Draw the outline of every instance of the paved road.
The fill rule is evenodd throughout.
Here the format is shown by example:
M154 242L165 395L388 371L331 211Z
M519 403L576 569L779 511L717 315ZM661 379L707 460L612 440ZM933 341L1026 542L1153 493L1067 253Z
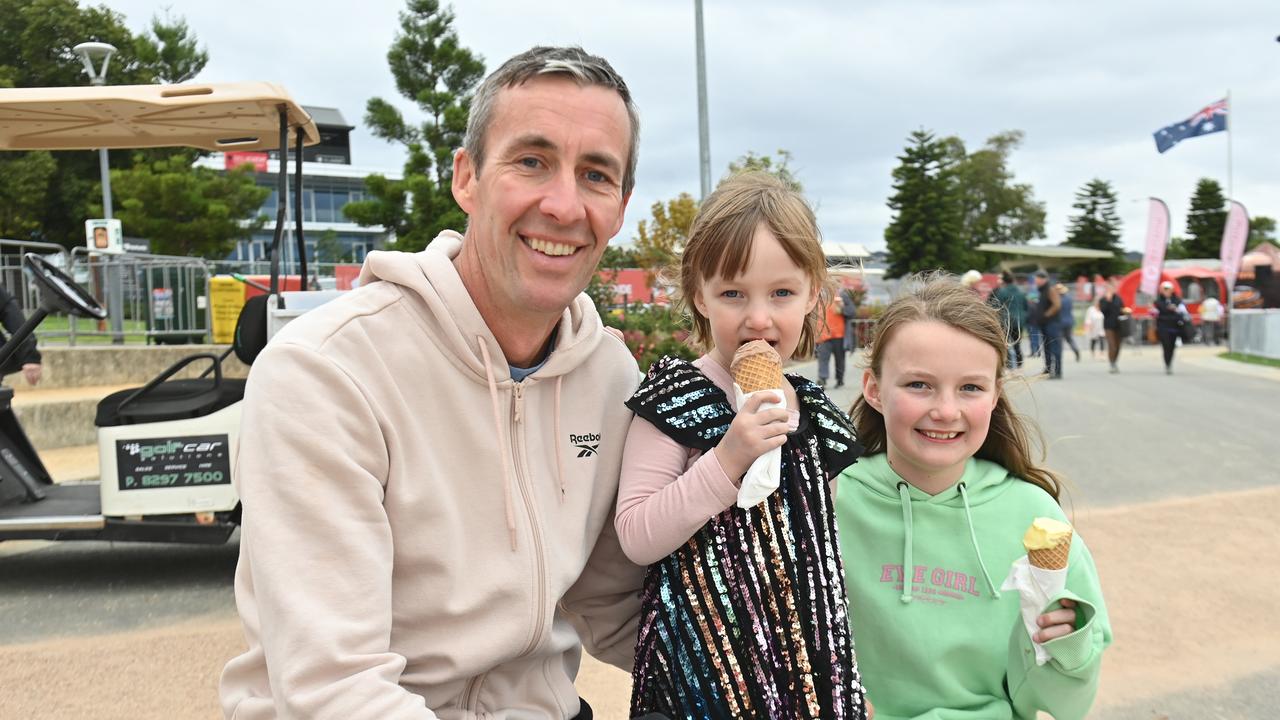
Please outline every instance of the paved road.
M1063 380L1049 380L1041 376L1013 375L1009 388L1018 411L1038 421L1048 444L1048 466L1064 474L1069 483L1070 501L1077 507L1104 507L1280 484L1280 469L1273 449L1280 443L1280 369L1248 365L1218 358L1219 349L1194 345L1175 354L1174 374L1165 376L1159 347L1125 348L1120 359L1121 373L1108 375L1106 362L1085 353L1079 363L1067 356ZM846 409L858 395L862 372L851 365L845 388L827 390ZM815 361L796 365L791 371L817 378ZM1033 357L1029 368L1039 371L1042 360Z
M1049 464L1071 480L1073 505L1103 571L1117 633L1095 719L1264 718L1280 706L1280 634L1280 586L1273 559L1280 551L1273 522L1280 509L1280 471L1275 460L1280 418L1280 371L1218 360L1208 349L1189 348L1180 355L1174 376L1163 375L1157 349L1125 350L1119 375L1107 375L1104 361L1066 361L1066 379L1017 381L1016 402L1021 411L1039 419L1049 443ZM216 548L96 543L0 543L0 706L32 718L215 717L213 688L220 663L240 646L230 586L237 550L235 542ZM598 707L625 708L625 677L587 661L579 688ZM846 408L855 397L858 373L851 371L848 387L830 392ZM137 670L124 679L115 669L123 665ZM792 368L813 377L813 363ZM1153 528L1128 522L1130 512Z

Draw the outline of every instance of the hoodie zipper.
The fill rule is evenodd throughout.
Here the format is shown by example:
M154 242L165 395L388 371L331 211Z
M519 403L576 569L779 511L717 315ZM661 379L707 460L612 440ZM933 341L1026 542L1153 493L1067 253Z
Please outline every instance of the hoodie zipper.
M479 689L487 673L483 673L472 678L467 684L464 690L462 697L465 704L465 709L469 718L478 718L479 714L477 710Z
M537 516L532 492L528 482L524 459L525 455L522 442L523 436L520 430L523 412L523 383L514 383L513 388L513 405L511 431L512 449L514 457L515 473L529 521L536 563L535 579L536 591L535 605L536 609L535 623L527 646L521 651L520 656L525 656L533 652L541 641L546 615L546 565L543 546L543 538Z

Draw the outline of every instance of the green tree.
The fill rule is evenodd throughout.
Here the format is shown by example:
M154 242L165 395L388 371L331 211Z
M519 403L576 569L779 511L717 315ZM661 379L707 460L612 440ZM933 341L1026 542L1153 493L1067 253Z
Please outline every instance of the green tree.
M209 59L207 51L199 47L197 41L184 19L170 16L167 8L163 19L153 15L150 26L151 36L143 35L135 39L134 53L139 63L139 72L150 78L148 83L163 84L183 83L194 78L203 70Z
M1187 220L1186 229L1187 236L1185 250L1188 258L1216 258L1220 257L1222 237L1225 226L1227 214L1226 202L1220 183L1208 178L1202 178L1198 182L1192 198Z
M50 193L50 182L57 170L56 162L50 153L40 151L18 154L14 157L6 157L14 153L0 153L0 238L28 240L41 238L40 219Z
M1270 217L1260 215L1250 218L1249 234L1245 245L1249 248L1253 248L1263 242L1276 243L1276 220Z
M774 175L782 181L785 186L797 192L803 192L803 186L795 172L790 166L793 157L791 153L783 148L776 151L777 159L769 155L758 155L753 151L749 151L744 155L729 164L727 172L720 182L738 173L746 171L763 171Z
M699 205L689 193L682 193L675 198L666 202L655 202L651 207L651 218L639 221L634 246L634 259L638 266L645 270L651 284L658 272L674 263L687 241L689 232Z
M990 137L984 148L963 155L963 144L958 140L963 157L957 164L957 176L963 216L962 236L970 253L969 266L980 267L988 261L974 249L983 243L1020 244L1045 236L1044 224L1046 212L1044 203L1036 201L1033 189L1029 184L1015 183L1013 174L1008 166L1010 153L1021 144L1025 134L1019 130L1009 130Z
M443 229L461 229L465 224L465 215L452 197L452 152L463 143L472 93L484 74L483 60L461 45L453 27L454 13L436 0L408 0L406 11L400 13L400 29L386 57L400 93L416 104L427 118L419 126L408 123L396 107L378 97L368 100L365 119L376 136L404 145L408 151L403 180L393 181L377 174L365 179L370 199L349 204L343 209L348 218L362 225L382 225L395 233L397 249L414 251L425 247Z
M922 129L912 132L897 167L892 172L894 193L887 202L895 215L884 232L890 261L885 275L893 279L914 272L941 269L962 273L967 267L965 246L960 234L963 226L962 207L957 189L957 162L954 149L948 141L938 139L931 133Z
M193 167L194 151L175 152L171 157L148 161L136 157L137 164L127 169L112 169L111 174L117 216L130 235L149 238L155 254L199 256L215 259L225 257L232 249L238 239L246 239L263 226L268 218L255 214L270 193L269 189L256 186L251 172L245 167L223 173L205 167ZM101 212L100 204L89 208L92 213Z
M324 231L316 241L314 253L316 262L327 263L341 263L350 262L351 258L349 250L345 248L339 239L336 231L330 229Z
M106 81L110 84L140 84L191 79L203 67L208 55L195 48L195 38L181 19L152 20L152 36L133 36L126 27L122 16L105 7L81 7L76 0L0 0L0 87L80 86L89 84L81 62L71 48L88 39L110 43L119 50L111 59ZM3 153L0 159L0 217L6 218L6 231L28 238L74 245L83 244L83 221L90 216L90 204L100 198L98 154L89 150L57 153ZM115 152L110 155L111 167L126 167L132 163L131 154ZM54 160L51 173L43 159L27 160L42 154ZM147 154L148 159L162 155L154 151ZM44 177L43 188L35 179Z
M1090 276L1094 274L1109 276L1118 271L1123 250L1120 246L1121 223L1116 210L1117 196L1108 182L1095 178L1087 183L1076 192L1073 207L1077 212L1068 220L1068 237L1065 245L1111 252L1112 258L1078 264L1079 272Z

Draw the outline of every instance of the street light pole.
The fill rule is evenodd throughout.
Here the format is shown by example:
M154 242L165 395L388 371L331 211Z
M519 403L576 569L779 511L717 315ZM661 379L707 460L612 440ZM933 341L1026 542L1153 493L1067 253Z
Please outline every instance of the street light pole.
M703 23L702 0L694 0L695 10L697 82L698 100L699 144L701 198L704 199L710 192L710 160L706 76L705 49Z
M118 50L111 44L99 42L85 42L75 46L73 50L80 58L93 86L105 86L105 78L110 59ZM123 329L123 285L120 275L119 268L111 267L108 260L107 269L107 305L113 344L122 344L124 340ZM113 206L109 170L108 149L99 147L100 172L102 189L104 218L113 219ZM100 67L95 67L95 62L99 58L101 62Z

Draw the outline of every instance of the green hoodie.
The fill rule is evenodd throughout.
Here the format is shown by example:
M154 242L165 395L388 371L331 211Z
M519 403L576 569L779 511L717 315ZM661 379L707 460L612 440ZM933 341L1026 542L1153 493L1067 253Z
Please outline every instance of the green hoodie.
M1044 610L1060 608L1059 599L1077 600L1077 631L1044 644L1053 659L1037 667L1033 647L1020 615L1018 592L999 590L1014 561L1026 553L1020 540L1035 517L1066 519L1056 502L1043 490L1012 475L995 463L971 458L959 483L933 497L903 482L882 453L861 459L838 477L837 512L852 623L863 680L878 720L966 720L1035 719L1037 709L1049 712L1058 720L1084 719L1096 693L1102 651L1111 641L1111 632L1094 562L1081 537L1073 538L1065 589ZM903 584L903 566L911 582Z

